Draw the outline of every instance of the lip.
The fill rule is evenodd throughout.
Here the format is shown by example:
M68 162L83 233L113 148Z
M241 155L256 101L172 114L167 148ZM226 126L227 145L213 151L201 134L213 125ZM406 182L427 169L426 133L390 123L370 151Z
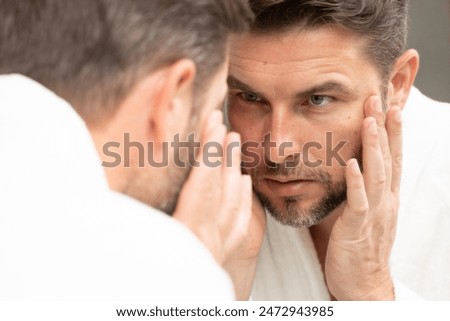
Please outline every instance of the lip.
M277 196L284 197L290 197L299 196L305 193L310 185L315 182L312 180L298 179L286 178L264 178L264 182L270 191Z

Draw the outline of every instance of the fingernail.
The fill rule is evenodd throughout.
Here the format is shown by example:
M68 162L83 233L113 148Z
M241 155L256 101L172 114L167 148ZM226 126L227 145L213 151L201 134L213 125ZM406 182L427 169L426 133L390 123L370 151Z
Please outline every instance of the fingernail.
M371 118L368 126L369 132L370 134L375 135L377 134L377 128L375 119Z

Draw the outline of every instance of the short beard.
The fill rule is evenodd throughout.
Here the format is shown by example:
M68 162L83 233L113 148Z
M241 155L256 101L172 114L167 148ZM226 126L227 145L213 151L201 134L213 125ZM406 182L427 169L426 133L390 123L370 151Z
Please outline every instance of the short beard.
M177 204L177 200L181 190L182 186L186 180L190 172L191 168L180 168L173 165L171 169L167 169L166 176L157 183L154 176L150 176L146 173L142 174L137 171L129 178L126 186L122 191L123 193L144 203L169 215L172 215L175 210Z
M303 201L298 197L288 197L284 198L284 208L279 208L274 205L267 196L262 193L255 188L255 192L262 204L272 217L282 224L298 228L301 227L310 227L319 224L343 203L347 200L347 187L345 179L338 182L333 182L330 176L327 172L316 169L306 168L288 168L283 164L274 164L269 162L270 166L251 172L253 181L257 188L257 183L262 175L269 174L276 176L291 176L300 175L299 172L304 176L313 178L324 186L326 191L324 196L317 201L309 208L303 208L297 203ZM362 148L360 147L353 153L353 157L357 160L362 171Z
M185 168L180 168L177 167L170 169L169 174L166 180L167 184L164 184L167 186L161 188L166 191L164 196L154 201L154 207L167 214L172 216L176 208L179 195L184 184L192 169L191 167Z
M301 207L296 203L302 199L291 197L284 198L285 209L280 209L273 205L269 198L257 191L255 191L262 204L271 215L273 217L282 224L298 228L301 227L310 227L320 223L346 200L346 181L327 186L327 194L318 201L311 207L307 209Z

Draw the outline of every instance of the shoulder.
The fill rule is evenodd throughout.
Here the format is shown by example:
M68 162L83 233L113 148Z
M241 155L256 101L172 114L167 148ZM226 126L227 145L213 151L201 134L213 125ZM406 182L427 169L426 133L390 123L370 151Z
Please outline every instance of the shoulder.
M183 225L168 215L128 197L117 193L111 193L108 203L110 210L108 216L114 223L107 232L107 236L114 247L124 247L133 253L123 253L130 259L116 262L118 269L132 270L136 274L124 280L125 284L120 282L126 291L129 284L134 282L135 286L129 289L129 295L136 298L165 299L195 299L199 300L212 299L220 300L235 298L231 282L227 274L216 262L205 246L200 242L194 234ZM135 261L131 266L129 260Z
M91 138L83 121L66 102L44 87L28 78L18 75L0 76L0 144L5 157L0 157L0 268L0 299L233 299L233 292L229 278L203 245L188 229L170 217L127 196L110 191Z

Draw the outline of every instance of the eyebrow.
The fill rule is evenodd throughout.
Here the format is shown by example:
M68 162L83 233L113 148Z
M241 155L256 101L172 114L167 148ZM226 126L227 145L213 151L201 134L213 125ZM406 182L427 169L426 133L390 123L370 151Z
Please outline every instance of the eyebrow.
M310 96L321 92L334 91L340 92L345 95L351 95L352 91L346 86L338 82L334 81L328 81L314 86L313 86L296 94L295 96L297 99ZM265 96L247 84L239 80L232 76L229 76L227 80L228 86L233 89L237 89L254 94L262 98Z
M254 89L250 86L232 76L228 76L227 81L229 88L242 90L242 91L251 93L259 96L262 97L263 95L256 90Z
M334 81L327 81L327 82L313 86L297 94L296 95L297 98L306 97L319 93L332 91L341 93L345 95L351 95L352 91L346 86L338 82Z

